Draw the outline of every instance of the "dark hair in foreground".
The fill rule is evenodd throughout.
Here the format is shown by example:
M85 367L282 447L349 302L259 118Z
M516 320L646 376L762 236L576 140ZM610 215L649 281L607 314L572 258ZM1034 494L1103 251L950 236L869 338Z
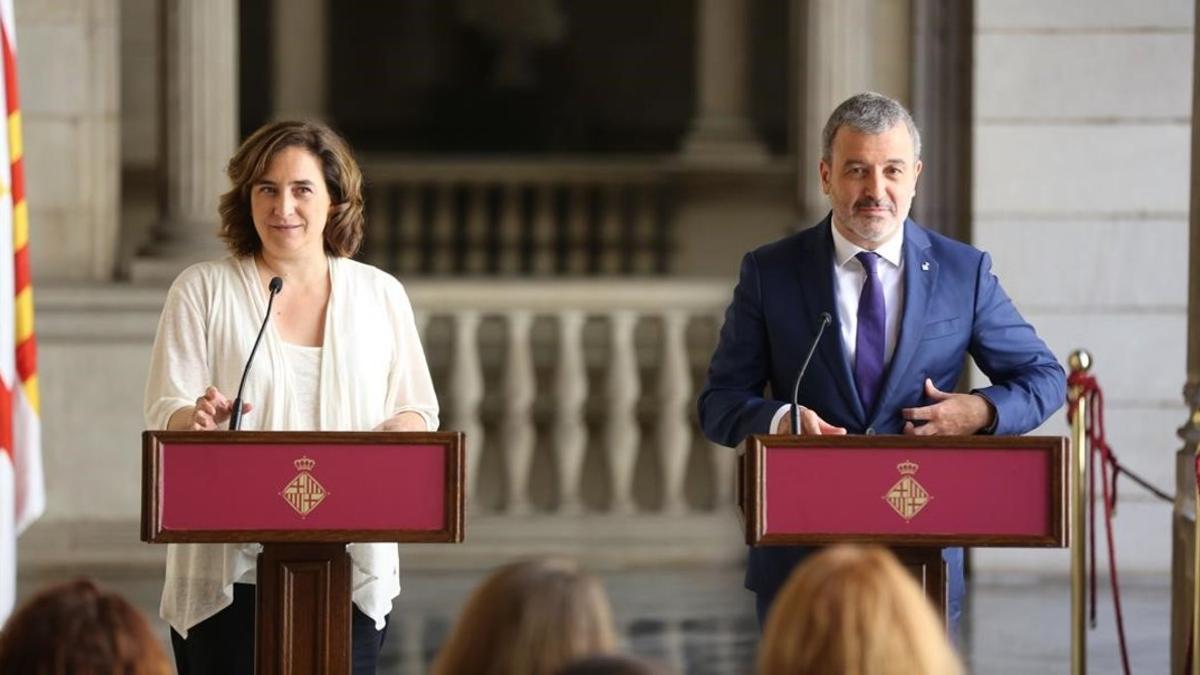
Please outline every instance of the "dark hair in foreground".
M357 253L362 243L364 227L362 174L345 140L330 128L320 123L307 121L279 121L260 127L245 140L229 161L227 172L232 188L222 195L219 202L220 234L230 252L237 256L249 256L260 252L262 244L255 229L251 211L251 190L268 169L272 160L284 149L298 147L310 152L320 163L332 205L329 218L324 231L324 247L327 254L342 257L351 257Z
M118 594L100 589L90 580L80 579L44 589L24 603L9 619L0 635L0 673L28 675L167 675L172 671L162 646L139 611Z

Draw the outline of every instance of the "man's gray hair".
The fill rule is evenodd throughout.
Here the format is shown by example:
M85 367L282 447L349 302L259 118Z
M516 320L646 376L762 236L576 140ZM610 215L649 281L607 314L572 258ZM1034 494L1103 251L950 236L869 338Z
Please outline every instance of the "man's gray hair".
M874 135L884 133L901 121L905 124L913 141L914 158L919 160L921 152L920 134L909 112L898 102L886 96L873 92L865 92L851 97L843 102L834 110L823 129L822 138L822 159L827 163L831 162L833 140L838 130L845 125L861 133Z

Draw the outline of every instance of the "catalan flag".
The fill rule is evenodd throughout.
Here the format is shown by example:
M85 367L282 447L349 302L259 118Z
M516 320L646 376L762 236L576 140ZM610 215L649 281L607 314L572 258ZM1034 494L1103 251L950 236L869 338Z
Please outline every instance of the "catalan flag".
M7 113L7 124L0 132L0 158L7 157L7 162L0 160L0 625L9 616L15 600L16 574L16 537L45 510L45 492L40 452L39 400L28 240L29 236L28 209L26 204L14 24L13 0L0 0L0 30L4 79L0 106Z

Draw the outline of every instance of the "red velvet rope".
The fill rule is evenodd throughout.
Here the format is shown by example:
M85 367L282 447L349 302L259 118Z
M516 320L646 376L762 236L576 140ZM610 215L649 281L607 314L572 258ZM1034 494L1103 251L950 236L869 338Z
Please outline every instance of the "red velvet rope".
M1117 500L1117 477L1121 471L1121 467L1106 439L1104 425L1103 393L1096 379L1085 372L1074 372L1068 377L1069 397L1067 412L1068 422L1072 422L1075 415L1077 396L1083 396L1088 403L1085 424L1085 435L1090 449L1087 506L1089 519L1089 614L1092 629L1096 627L1096 536L1094 491L1098 466L1101 473L1100 481L1102 487L1105 525L1113 600L1119 647L1124 673L1130 675L1130 670L1120 597L1112 522Z

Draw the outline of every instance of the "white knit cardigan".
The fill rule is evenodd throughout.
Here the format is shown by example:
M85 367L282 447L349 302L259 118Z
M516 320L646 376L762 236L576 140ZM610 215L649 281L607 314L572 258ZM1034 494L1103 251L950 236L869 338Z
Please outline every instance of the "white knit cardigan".
M438 427L438 404L407 296L399 281L379 269L347 259L329 257L331 292L326 314L319 386L319 420L307 421L312 429L353 431L371 430L396 413L411 411L421 415L431 431ZM144 402L145 423L148 429L165 429L172 413L193 404L210 384L230 398L235 396L244 365L266 310L267 295L252 257L232 257L191 266L179 275L168 292L154 344ZM184 638L189 628L232 604L232 585L256 567L259 544L170 544L167 550L167 567L160 614ZM272 324L268 326L248 377L243 398L254 406L242 419L243 430L286 430L302 428L285 359L285 346ZM396 543L351 544L353 602L381 628L400 589Z

